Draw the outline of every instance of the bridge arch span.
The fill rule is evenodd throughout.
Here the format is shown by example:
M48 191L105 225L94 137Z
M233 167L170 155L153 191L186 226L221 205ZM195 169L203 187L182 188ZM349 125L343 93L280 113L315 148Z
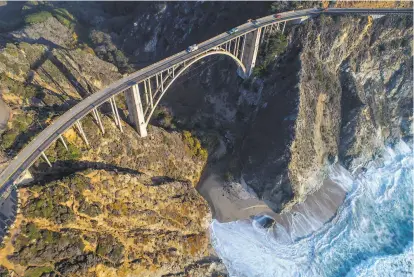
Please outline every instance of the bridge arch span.
M231 57L237 64L243 72L243 74L246 74L246 68L242 61L230 52L223 50L212 50L214 51L207 52L199 56L198 56L192 60L177 72L173 78L166 84L163 91L157 99L146 120L145 119L145 124L148 125L152 115L162 98L165 94L168 89L177 79L181 75L190 67L195 63L201 60L206 57L214 55L225 55Z
M73 126L77 128L86 144L89 145L80 121L83 117L91 112L104 134L104 129L99 114L98 109L103 103L110 102L114 119L122 133L122 127L114 96L124 91L131 99L130 104L132 108L128 107L135 129L139 132L141 137L147 136L146 126L154 111L154 102L156 108L165 92L177 78L194 63L208 56L220 54L229 56L235 60L246 77L250 76L255 65L258 49L266 34L271 34L279 30L283 33L287 22L295 22L323 14L333 15L352 14L402 14L413 15L413 9L350 9L330 8L328 9L309 9L279 13L275 15L269 15L258 19L253 22L248 22L219 35L198 44L198 49L192 52L183 51L144 68L116 82L84 99L54 121L38 135L11 160L6 168L0 174L0 208L4 199L8 197L12 188L18 183L21 175L41 156L48 161L44 152L51 143L59 139L66 145L61 134ZM144 111L143 109L138 86L141 82L145 89L144 104L148 106ZM151 90L156 82L156 89L153 95Z

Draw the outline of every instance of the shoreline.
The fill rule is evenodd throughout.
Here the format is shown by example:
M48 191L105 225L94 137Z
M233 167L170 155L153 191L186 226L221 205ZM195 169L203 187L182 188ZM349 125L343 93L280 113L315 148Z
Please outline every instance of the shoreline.
M212 218L222 223L240 220L251 220L254 216L261 215L266 215L274 218L275 236L281 227L290 235L291 239L295 239L307 236L320 228L327 222L333 218L344 201L348 191L340 184L329 178L324 180L320 188L312 194L308 195L305 201L300 203L295 203L289 211L279 213L275 213L264 201L257 198L254 194L250 194L245 190L241 192L234 189L234 184L227 184L211 167L205 171L196 188L197 190L208 203L212 213ZM336 165L336 170L345 170L340 165Z
M238 220L247 219L256 215L265 213L271 215L276 215L266 204L265 202L253 197L245 199L238 199L231 189L227 189L223 184L225 183L219 176L213 173L207 174L207 176L200 181L197 187L197 190L208 203L212 213L212 217L222 223Z

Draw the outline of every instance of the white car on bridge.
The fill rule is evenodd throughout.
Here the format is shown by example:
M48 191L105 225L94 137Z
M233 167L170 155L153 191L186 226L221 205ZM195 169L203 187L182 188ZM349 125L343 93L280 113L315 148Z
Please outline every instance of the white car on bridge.
M194 51L198 49L198 45L196 44L189 46L186 51L189 53Z

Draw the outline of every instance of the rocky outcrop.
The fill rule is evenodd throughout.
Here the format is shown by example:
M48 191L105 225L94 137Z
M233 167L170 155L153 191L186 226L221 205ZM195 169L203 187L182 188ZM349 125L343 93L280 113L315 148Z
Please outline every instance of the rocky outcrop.
M376 20L369 17L323 17L316 21L309 22L299 33L305 37L301 60L302 64L301 73L299 112L295 127L295 139L291 147L292 157L289 168L295 194L299 199L318 188L324 175L323 169L336 160L352 169L371 158L382 145L401 139L410 140L412 135L410 113L412 102L411 92L413 88L412 77L411 40L412 26L410 18L404 17L386 17Z
M43 267L47 263L49 270L67 276L89 276L95 274L99 276L127 276L132 274L136 276L160 276L164 274L178 272L205 256L208 250L208 240L206 232L209 220L209 210L205 201L196 193L191 183L183 181L165 181L161 184L155 183L150 176L142 174L113 173L102 170L88 170L48 184L41 184L22 190L25 200L22 204L23 221L17 228L12 239L13 251L8 259L15 264L14 270L21 274L33 267Z
M400 139L412 140L411 96L412 86L412 47L410 37L412 26L410 16L389 16L374 20L369 17L321 17L291 29L289 46L286 52L276 60L271 71L264 79L261 101L258 105L257 115L251 122L251 129L246 132L242 148L242 175L249 186L276 211L281 210L284 204L294 197L296 202L304 201L307 195L320 187L328 165L338 162L352 170L372 157L380 147Z
M51 17L44 21L36 24L32 24L26 26L20 30L14 31L9 34L15 40L22 42L26 42L30 44L43 44L51 48L66 48L71 47L77 42L75 36L74 38L73 32L61 23L54 17Z
M9 121L2 135L1 147L11 153L19 150L33 136L43 129L53 117L67 110L82 98L106 86L121 77L115 66L101 60L86 50L78 48L70 50L58 48L52 49L45 45L22 42L16 44L8 43L0 51L0 94L5 104L11 108ZM9 114L2 114L1 117L5 117ZM1 113L7 112L4 109Z
M109 106L103 105L100 110L106 133L102 136L96 123L89 116L81 121L92 148L87 147L73 128L63 134L69 146L69 152L58 142L52 145L47 154L54 165L50 170L41 159L32 167L36 184L21 189L22 206L15 223L0 250L1 275L13 272L18 275L39 276L159 276L167 274L183 275L187 272L203 277L206 272L212 275L218 272L225 274L225 270L212 255L207 234L207 229L211 216L207 203L198 195L194 187L206 162L207 152L200 146L200 141L189 132L168 132L157 127L150 127L149 136L144 140L127 124L124 98L118 95L117 100L124 127L124 134L119 131L113 121ZM56 21L57 17L51 17L44 22L28 25L4 37L15 42L2 44L0 52L0 86L2 99L11 109L11 117L0 141L7 154L11 156L55 118L82 98L108 85L121 77L116 67L98 58L91 49L75 41L77 37L73 29Z
M86 276L93 274L100 276L160 276L166 274L176 274L187 271L194 267L191 272L199 270L196 265L211 254L207 232L211 216L208 206L194 188L194 184L199 177L206 158L195 155L187 141L189 137L176 133L169 133L156 127L152 128L148 139L141 140L130 126L125 126L123 134L118 131L109 118L104 117L104 122L107 132L105 137L88 127L88 120L84 120L84 127L93 146L89 149L80 146L78 162L61 155L59 141L47 152L55 166L50 171L40 160L35 166L40 172L34 171L37 180L41 180L38 185L21 189L22 201L22 213L18 217L16 227L10 232L14 235L2 251L9 251L0 255L9 255L8 262L9 268L21 274L36 268L65 275ZM70 131L65 135L71 145L82 145L81 137ZM216 270L203 262L200 270L212 271ZM120 143L122 138L129 143ZM64 179L60 179L62 175L68 175ZM45 180L58 179L54 181Z

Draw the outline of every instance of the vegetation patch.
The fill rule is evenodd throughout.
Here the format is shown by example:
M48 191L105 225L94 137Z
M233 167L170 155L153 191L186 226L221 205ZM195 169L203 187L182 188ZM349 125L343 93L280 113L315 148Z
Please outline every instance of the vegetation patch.
M264 43L260 52L262 57L260 57L261 61L260 65L256 66L253 71L254 76L264 77L268 72L268 68L270 64L274 61L275 57L283 53L286 49L288 45L287 37L283 34L281 32L277 32L276 34L269 37Z
M63 25L72 30L73 30L76 24L76 20L74 16L65 9L63 8L57 8L59 9L54 9L52 12L54 17Z
M5 47L0 51L0 74L6 74L17 79L23 80L26 76L26 75L30 68L29 65L25 59L24 53L15 45L11 43L7 43Z
M176 128L176 126L174 123L174 119L172 114L169 110L169 109L163 106L157 106L154 111L152 117L156 124L157 125L167 130L172 130Z
M9 91L7 92L15 95L18 96L25 102L29 102L32 97L35 97L40 96L43 90L36 87L32 85L25 85L22 83L14 80L8 77L4 74L0 74L0 86L1 88L5 88Z
M184 131L183 133L183 137L184 141L188 147L188 148L191 153L193 157L202 158L200 159L206 160L208 156L208 153L206 149L202 148L201 144L198 138L192 136L191 132L187 131Z
M15 143L18 136L27 132L27 131L33 122L33 116L30 114L25 114L27 113L23 114L19 114L14 116L12 121L11 124L11 128L8 128L2 135L0 144L2 149L7 150L11 148L12 148Z
M57 144L57 147L55 148L57 155L56 159L57 158L59 160L79 160L79 159L81 156L81 152L79 148L72 144L67 144L68 149L66 149L61 141L60 140Z
M44 266L43 270L52 270L49 266L53 261L66 259L79 254L84 250L84 245L77 231L69 229L65 230L65 232L56 232L45 229L40 229L33 223L23 223L20 233L13 242L14 252L8 259L23 266L32 265L43 265ZM40 272L42 270L33 268L33 272L28 268L29 274L35 274ZM36 275L24 275L27 276L38 276Z
M30 218L43 218L51 220L56 223L61 224L66 223L75 219L75 216L71 208L65 205L65 202L69 200L71 195L67 187L59 185L58 182L53 182L46 187L37 188L38 193L38 197L30 199L27 204L23 210L24 215Z
M91 203L87 202L86 200L82 199L79 203L78 211L85 214L89 215L91 217L95 217L102 213L102 212L98 203L95 202Z
M31 14L27 15L24 19L25 23L30 25L35 24L43 23L44 22L53 16L50 12L46 11L41 11Z
M130 72L131 68L128 63L128 59L121 50L119 50L113 40L112 35L108 34L101 31L94 30L90 33L89 38L94 46L94 51L98 57L115 65L116 65L120 72L123 73Z
M25 277L38 277L42 276L47 273L53 272L53 268L48 266L44 266L42 267L32 267L28 268L25 272Z
M98 255L109 260L110 261L115 264L119 264L123 258L124 256L124 248L123 244L117 241L113 236L109 235L110 236L104 236L99 238L97 247L96 252Z

